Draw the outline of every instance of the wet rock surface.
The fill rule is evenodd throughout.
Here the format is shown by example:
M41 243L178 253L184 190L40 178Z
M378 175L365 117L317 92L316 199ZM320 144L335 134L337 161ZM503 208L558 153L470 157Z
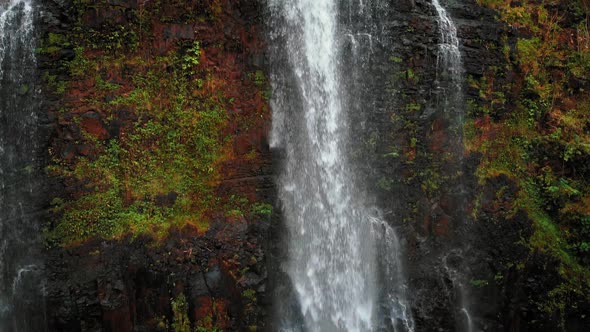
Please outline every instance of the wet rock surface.
M505 215L514 199L514 184L502 176L483 185L474 177L480 156L472 154L459 159L445 159L444 155L456 148L453 141L458 136L449 130L451 119L436 108L437 46L439 39L435 10L429 0L394 0L384 7L373 7L376 25L358 26L356 32L372 34L373 40L361 47L371 55L361 62L366 73L347 84L358 92L352 95L351 130L356 142L349 148L356 164L365 174L365 191L378 193L373 203L381 208L387 221L398 230L403 246L410 298L417 331L457 331L466 329L463 307L467 307L478 331L555 331L556 322L539 322L540 312L535 302L559 283L559 277L550 268L552 260L541 254L532 255L522 241L532 234L531 222L521 211L509 219ZM206 234L190 228L175 231L163 244L144 237L115 241L94 240L73 248L52 248L47 251L47 321L49 331L165 331L172 316L171 300L183 293L189 304L189 317L194 324L208 319L226 331L239 331L254 327L263 329L277 319L277 299L271 299L271 290L290 289L279 263L285 259L285 230L277 212L272 217L253 220L217 218ZM169 22L159 27L153 50L163 53L174 40L206 37L208 43L239 39L225 54L208 53L202 61L210 67L265 69L264 45L258 42L264 32L262 4L252 1L233 1L224 30L213 33L203 26L193 30L183 22ZM466 77L479 79L488 67L501 65L500 34L516 37L510 29L497 22L493 11L479 7L475 0L455 1L443 1L457 26ZM259 127L245 133L237 133L233 149L242 155L248 153L252 145L260 149L261 159L254 166L237 162L226 165L230 171L220 187L220 192L247 192L275 202L273 177L281 161L279 152L272 155L266 146L267 127ZM88 147L78 144L81 129L66 117L65 122L54 124L53 146L64 160L93 153ZM115 121L107 122L94 109L81 109L84 129L101 140L117 137L125 123L137 120L124 109L119 110ZM43 27L49 32L66 32L72 23L69 0L44 1ZM105 21L129 24L129 10L137 9L141 1L110 1L108 10L84 15L90 27L100 28ZM64 80L69 78L52 63L72 60L75 51L66 48L60 51L57 59L41 59L40 67ZM477 100L479 91L464 81L464 98ZM58 105L61 97L49 93L44 100L48 108ZM53 183L54 192L76 192L82 190ZM175 201L174 193L167 193L160 198L162 206ZM583 322L572 318L568 330L582 330ZM227 74L237 83L245 73L236 69ZM298 310L296 303L280 303L280 310ZM237 114L252 106L244 102L230 112ZM182 10L170 4L166 12L179 14ZM241 94L238 83L230 92L238 98ZM83 98L83 91L78 95L64 98ZM256 107L266 103L260 98ZM236 62L245 67L232 67Z
M168 236L158 239L143 235L113 240L94 239L65 247L51 246L46 252L47 331L168 331L174 327L174 304L182 295L187 306L185 313L192 327L230 331L263 329L266 321L266 246L268 242L269 216L258 214L227 218L220 213L212 216L206 230L192 225L172 230ZM256 1L217 1L218 7L211 1L174 1L161 3L162 16L150 23L150 44L139 46L145 48L145 54L156 56L169 52L182 42L198 40L206 51L199 60L221 81L228 82L218 91L232 100L235 109L228 110L232 120L224 130L234 138L230 159L222 165L223 175L216 191L219 196L241 195L260 202L272 202L274 193L271 156L266 143L267 130L262 116L246 130L240 120L267 107L263 96L264 82L248 83L253 72L261 70L264 48L261 43L260 14ZM49 141L50 149L65 163L84 157L93 158L96 153L94 146L86 140L87 134L99 141L119 139L138 118L132 111L123 107L106 116L102 109L89 105L88 101L97 87L83 77L72 77L67 68L69 62L77 57L72 44L62 43L57 51L41 52L39 64L44 74L55 82L65 82L65 92L55 93L56 87L46 82L44 107L50 115L52 123L52 135ZM67 1L44 1L40 23L45 40L73 33L76 23L92 29L99 43L101 37L136 26L142 9L153 4L145 1L127 0L110 1L87 7ZM51 178L50 195L54 197L77 197L87 190L83 185ZM126 87L138 67L127 63L121 71L109 70L99 73L106 83ZM172 207L178 199L178 193L171 191L154 196L154 205L161 207ZM219 8L221 19L213 24L199 22L196 17L210 15L209 8ZM104 103L118 98L116 92L104 95ZM49 219L49 226L57 221Z
M468 329L467 313L477 331L531 330L548 331L557 328L556 322L546 320L537 305L548 290L559 285L559 276L545 267L552 259L542 254L532 254L524 242L532 233L532 222L522 211L508 218L516 190L515 184L501 177L483 184L477 182L476 173L480 156L462 153L462 136L452 127L459 116L466 118L470 112L468 101L479 100L479 90L468 84L469 80L479 80L488 68L502 66L503 60L501 35L507 36L510 43L515 43L518 36L512 29L497 21L495 11L481 7L474 1L441 1L457 26L464 69L462 114L444 114L436 101L445 97L445 91L437 91L437 56L440 37L437 27L437 15L431 1L399 1L375 9L380 21L377 27L363 27L367 32L373 34L373 53L365 61L366 71L356 84L359 98L366 98L351 116L351 125L358 143L351 147L352 154L357 156L357 166L365 171L367 192L379 192L376 204L382 208L389 223L396 227L404 244L406 270L410 297L417 331L459 331ZM508 72L502 79L508 82L516 74ZM572 329L576 324L577 318L572 317Z
M208 322L224 330L243 330L251 326L263 327L265 315L262 305L250 296L244 297L243 292L249 290L262 302L265 295L266 270L263 246L265 239L260 230L265 222L259 220L252 224L242 221L229 225L220 219L206 234L201 234L195 229L184 229L170 235L164 245L144 237L116 242L95 240L75 248L51 251L48 260L48 324L50 331L152 331L167 330L161 326L171 323L171 301L180 294L185 294L189 305L188 318L194 322Z

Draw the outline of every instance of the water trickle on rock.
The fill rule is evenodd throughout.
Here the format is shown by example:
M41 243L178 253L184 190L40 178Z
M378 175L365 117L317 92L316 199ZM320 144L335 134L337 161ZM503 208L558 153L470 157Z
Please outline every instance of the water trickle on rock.
M411 330L413 326L405 299L398 240L393 230L381 219L378 210L368 206L366 198L355 185L355 171L351 165L346 148L350 137L346 109L342 102L347 96L339 72L355 70L342 68L342 44L352 43L354 56L359 56L358 39L363 38L372 43L372 35L354 33L338 24L339 7L336 0L270 0L269 5L272 17L271 40L281 45L274 48L274 57L282 59L272 69L273 98L271 104L273 110L272 147L285 153L279 181L279 195L288 232L288 260L284 265L295 293L300 313L291 317L282 317L282 329L288 331L376 331L377 321L381 321L379 303L385 291L388 302L388 314L399 330ZM359 5L361 12L367 9L362 1ZM386 276L379 281L380 272ZM381 264L385 264L385 271L381 271ZM388 286L381 287L380 282Z
M455 196L460 202L461 210L458 214L466 214L464 199L466 192L462 174L463 170L463 141L464 99L462 90L464 69L460 49L460 43L457 32L457 28L447 10L440 4L439 0L431 0L436 10L438 26L440 37L437 59L437 78L436 82L438 111L443 111L449 123L449 135L451 139L451 152L458 169L450 167L453 172L459 174L458 183L455 189L459 193ZM449 262L449 257L457 258L461 263L464 259L462 249L453 249L442 257L443 270L452 283L453 289L447 291L450 298L455 300L458 329L468 332L473 331L473 325L472 318L468 309L469 301L465 286L466 277L460 262L452 266Z
M438 28L440 36L438 57L437 62L438 71L440 76L438 77L439 81L446 81L453 84L454 91L449 92L457 93L461 93L461 83L463 79L463 67L461 53L459 47L460 45L456 26L445 8L440 4L439 0L432 0L432 3L436 10L437 14Z
M42 166L40 160L41 153L37 140L39 123L37 113L39 109L35 53L36 39L34 24L35 11L32 0L11 0L0 3L0 331L45 331L44 308L42 300L44 290L41 276L42 264L39 259L40 237L39 216L42 212L41 201L42 194L40 177Z

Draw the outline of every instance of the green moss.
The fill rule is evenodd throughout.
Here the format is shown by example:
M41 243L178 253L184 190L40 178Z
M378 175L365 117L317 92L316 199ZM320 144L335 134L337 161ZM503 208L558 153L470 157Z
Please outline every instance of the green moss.
M377 185L378 188L385 191L390 191L393 189L394 181L391 179L383 177L378 180Z
M484 287L489 285L489 282L486 280L482 280L474 279L469 281L472 286L480 288Z
M420 104L416 103L410 103L405 106L406 111L412 112L416 112L421 110L422 106Z
M243 290L242 297L244 298L251 302L255 302L256 300L256 291L252 289L248 289L244 291Z
M199 320L194 330L196 332L221 332L224 331L220 329L213 325L214 321L212 316L210 315L209 315ZM215 301L212 302L215 303Z
M200 326L197 326L194 331L197 332L221 332L224 330L221 330L215 327L208 328Z
M192 225L203 231L208 230L210 217L215 214L259 216L272 214L272 208L269 204L252 202L245 198L233 200L218 192L221 170L226 161L233 158L231 131L241 131L252 118L262 119L261 114L233 117L226 112L233 104L224 94L228 84L222 68L207 68L201 63L202 45L198 40L180 39L166 46L170 51L165 54L153 51L154 38L159 38L154 23L161 22L200 24L217 24L224 13L221 2L216 0L204 4L179 0L145 2L132 9L124 9L107 1L74 0L68 14L75 22L70 30L60 33L46 33L38 52L58 59L64 49L75 53L71 61L55 61L51 70L43 74L44 81L54 94L65 95L54 113L60 126L76 127L72 143L78 150L76 156L59 154L52 149L53 165L48 169L74 193L54 200L52 205L55 216L46 233L50 245L74 245L94 237L114 239L148 233L158 238L166 235L169 229ZM251 85L262 87L268 85L262 71L255 71ZM102 18L100 26L88 27L86 20L101 14L104 9L110 14ZM230 119L238 124L238 130L228 126ZM127 22L123 25L115 19L119 14ZM96 117L84 118L87 109ZM175 10L163 11L164 6L172 6ZM224 42L220 42L219 47L223 52Z
M193 97L192 83L180 73L168 73L149 70L171 60L164 58L146 67L146 72L136 74L133 80L135 89L107 103L96 102L109 114L122 107L133 110L138 119L131 127L126 128L125 135L108 141L94 140L94 150L98 152L98 157L79 158L70 174L62 174L85 184L86 194L77 199L62 202L55 206L55 211L62 214L62 220L51 233L50 238L66 243L80 241L93 236L111 238L123 235L129 231L133 233L160 232L172 226L181 226L187 223L200 224L207 212L217 205L213 192L218 177L217 170L223 154L225 138L222 132L228 118L220 102L214 99ZM98 74L96 78L98 88L107 92L119 89L119 85L104 83ZM173 202L161 203L167 197L172 197Z
M264 87L268 84L265 74L260 70L256 70L251 76L251 78L257 86Z
M419 78L412 68L408 68L405 72L405 76L406 80L413 84L417 84L419 80Z
M258 202L253 204L252 203L251 211L253 214L264 215L271 215L273 211L273 207L271 204Z
M50 169L53 175L63 178L67 185L80 188L75 195L54 200L53 209L57 218L46 234L51 244L69 245L95 237L110 239L145 233L161 236L170 228L192 224L202 231L207 230L209 217L212 211L224 210L224 203L214 192L219 180L221 165L228 156L230 138L225 132L229 117L225 111L229 103L220 91L203 91L203 83L214 79L200 63L201 46L198 41L182 41L167 54L157 57L147 56L145 50L139 50L140 42L149 38L149 22L156 17L155 11L141 11L129 14L142 14L144 20L124 25L106 23L99 31L85 27L82 18L86 12L104 8L108 3L75 0L73 11L79 16L78 25L67 34L48 33L44 40L44 51L49 54L66 47L74 50L75 57L63 66L73 81L79 81L72 84L46 72L43 79L59 95L81 86L84 97L78 101L98 111L105 129L118 122L118 133L106 140L98 137L92 132L85 132L83 126L85 119L71 108L80 106L63 104L62 111L56 113L61 122L78 125L82 131L82 138L90 153L71 160L62 160L60 156L54 156L55 163ZM268 206L258 206L256 212L268 213ZM121 111L126 114L127 120L120 118ZM155 7L161 6L160 2L148 4ZM117 83L112 82L111 77L117 77ZM251 211L245 205L243 211ZM175 4L185 6L181 1Z
M64 49L69 48L71 44L66 36L62 34L52 33L48 33L44 40L42 42L42 46L36 51L41 54L55 55Z
M86 49L82 46L78 46L74 48L75 54L75 58L69 64L70 74L72 77L79 78L84 77L92 69L92 64L90 60L86 56L84 53Z
M174 332L191 332L190 323L188 316L188 304L184 295L181 293L175 298L171 301L173 316L172 329L173 327Z
M67 87L67 83L63 80L59 80L57 76L56 75L52 75L47 72L46 71L43 75L43 80L49 89L51 89L54 94L59 95L63 95L65 92Z
M587 130L590 114L589 99L583 88L572 88L571 82L576 82L573 86L587 86L590 54L586 15L588 11L584 1L571 3L573 11L560 14L543 2L526 0L516 3L504 0L479 0L480 4L496 9L501 20L527 36L510 41L504 38L502 48L506 62L504 67L520 77L507 84L500 84L502 75L497 68L490 68L479 82L470 81L470 86L479 90L480 100L473 101L470 114L475 119L466 123L466 149L483 154L477 174L481 184L503 174L517 186L517 197L507 217L515 216L518 211L524 211L533 223L533 232L531 238L522 240L532 251L542 253L556 260L555 268L563 280L538 306L550 316L557 314L561 316L581 298L590 301L590 258L587 251L590 235L585 227L590 211L587 207L590 200L590 181L586 164L590 157L590 135ZM578 41L563 39L568 34L577 34ZM507 99L517 101L510 106Z
M403 59L399 57L395 56L390 56L389 59L391 62L398 63L398 64L403 62Z

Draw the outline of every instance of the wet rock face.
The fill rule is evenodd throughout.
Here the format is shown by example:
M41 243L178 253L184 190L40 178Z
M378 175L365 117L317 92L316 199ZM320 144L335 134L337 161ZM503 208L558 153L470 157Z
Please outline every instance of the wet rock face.
M52 331L170 331L178 315L188 318L192 329L198 327L231 331L263 329L266 319L265 311L267 270L266 266L269 220L268 213L250 214L228 218L220 211L211 215L208 230L190 225L180 229L173 229L165 239L155 239L145 236L129 237L114 241L95 239L61 248L53 247L46 252L47 330ZM156 56L175 51L179 44L198 40L202 48L200 62L215 80L219 95L232 101L232 109L227 109L230 119L224 132L233 139L226 152L232 156L219 165L222 176L214 193L220 197L239 195L257 202L272 202L274 194L271 156L266 143L267 127L264 74L254 85L252 75L263 70L264 48L262 43L261 14L256 1L161 1L160 16L151 22L137 21L142 11L156 2L129 0L113 0L98 3L79 12L73 1L43 1L43 13L40 23L45 40L69 35L77 24L94 31L97 45L86 49L88 57L103 52L101 35L112 36L113 30L122 33L140 24L149 24L149 28L139 29L149 36L137 48L147 56ZM60 49L41 52L39 64L44 74L54 80L45 84L45 107L52 123L52 135L48 143L56 157L68 165L81 157L94 158L97 152L94 145L86 139L105 141L121 139L139 118L131 109L120 108L107 115L103 109L87 102L99 88L92 78L80 75L73 77L66 66L79 55L70 43L60 43ZM137 65L126 63L120 70L107 68L99 73L105 81L125 88L132 85L130 78L139 70ZM54 197L77 197L86 191L83 185L52 178L50 195ZM175 191L166 191L153 197L156 207L173 207L179 196ZM201 22L196 18L214 14L221 18L213 22ZM120 95L117 91L99 97L107 103ZM65 82L63 90L56 94L55 82ZM131 204L133 197L124 197L124 204ZM49 224L54 225L58 221L49 219Z
M523 213L506 220L505 213L514 199L515 185L502 178L480 186L475 177L479 156L463 154L461 129L456 123L469 112L467 100L478 100L479 91L468 84L468 79L479 80L488 68L502 65L501 34L514 37L508 28L496 21L494 11L480 7L475 1L441 1L457 27L464 70L461 112L451 114L442 110L439 101L445 98L445 92L436 89L439 78L437 56L440 37L435 9L430 1L408 1L398 0L381 10L379 27L370 31L375 42L371 56L363 62L367 72L353 84L363 102L351 115L352 129L358 140L351 150L359 168L365 171L367 192L379 192L377 203L382 208L389 222L397 227L404 242L405 261L414 317L417 331L451 331L466 330L471 318L474 329L492 331L515 328L534 329L535 309L529 300L531 288L522 286L533 284L551 285L556 282L555 276L546 276L543 281L531 276L533 268L546 258L529 260L531 266L516 268L516 263L527 259L528 249L518 241L531 235L531 223ZM502 187L504 195L499 206L497 194ZM477 209L477 219L472 218Z
M399 230L403 245L410 298L417 331L464 331L467 321L462 309L466 307L477 329L487 331L518 330L543 330L533 323L539 314L532 301L558 278L537 267L552 263L544 256L529 258L525 267L511 264L522 261L530 252L518 241L531 235L531 222L521 213L506 221L504 215L513 200L514 184L501 177L480 187L474 179L479 155L456 157L458 133L450 129L454 120L436 107L437 47L439 40L435 10L429 0L394 0L374 10L372 23L358 26L358 33L372 33L371 43L359 39L370 56L355 63L349 54L347 65L362 65L365 74L344 83L351 92L350 129L357 142L348 148L364 178L362 189L378 194L374 204L380 206L388 222ZM262 218L258 220L217 218L205 235L189 228L173 233L165 243L156 243L146 237L116 241L93 241L70 249L49 249L47 262L48 326L49 331L165 331L171 326L173 314L172 301L184 294L188 307L187 314L193 325L216 326L228 332L269 325L272 305L267 289L288 288L278 265L287 257L283 246L285 231L276 212L272 221ZM226 10L224 28L213 31L203 26L189 27L184 19L168 21L156 27L151 47L154 52L163 53L178 40L202 38L210 45L227 42L227 47L208 50L200 61L208 67L227 69L224 74L231 83L224 88L237 102L229 112L235 116L267 104L263 97L241 99L245 92L239 82L251 70L264 70L263 15L259 1L220 1ZM487 67L501 65L500 43L500 31L511 37L511 32L494 20L494 12L479 7L475 0L442 1L457 25L466 77L480 78ZM243 132L235 122L233 152L245 156L255 147L261 156L254 164L234 160L224 165L228 171L219 188L220 194L245 193L274 202L273 177L281 156L272 156L265 145L268 126L258 124ZM80 143L81 129L98 139L118 138L128 123L138 120L125 109L117 110L109 123L99 111L79 105L82 121L75 124L67 113L55 124L51 144L64 160L93 155L91 147ZM100 29L104 23L133 24L131 12L145 1L110 0L105 10L88 12L82 17L89 27ZM45 1L42 25L47 33L69 31L74 21L70 0ZM69 77L54 64L74 59L74 50L63 48L56 58L41 58L40 67L65 81ZM57 108L65 97L78 102L90 86L68 96L46 95L47 108ZM164 17L182 17L186 12L172 0L163 8ZM83 189L54 182L53 192L77 193ZM157 197L160 206L173 205L177 194L172 192ZM478 91L463 83L464 100L478 99ZM297 310L297 304L283 302L281 310ZM108 74L109 81L124 85L122 77ZM477 221L470 215L477 208ZM133 74L133 65L124 69ZM503 191L499 205L497 193Z
M225 330L242 330L252 326L264 327L264 312L255 297L264 297L266 275L265 258L258 226L250 226L243 222L237 222L229 226L219 220L206 235L185 231L173 234L161 245L146 238L139 238L129 242L106 242L94 241L72 249L52 251L48 261L54 265L49 267L48 300L48 328L53 331L167 331L166 325L171 326L172 302L181 294L185 295L188 306L186 314L191 321L202 326L213 326Z
M439 78L437 55L440 39L436 11L430 1L398 1L391 2L378 29L374 29L375 51L365 63L366 73L357 84L364 104L351 116L357 144L351 147L359 168L365 171L367 191L379 193L377 202L392 225L396 226L404 243L405 261L413 312L417 331L455 331L468 330L469 320L475 330L491 331L512 330L549 330L559 328L538 309L542 294L560 284L559 277L555 271L540 272L553 260L540 254L532 254L523 241L532 235L532 223L522 211L508 217L517 190L514 183L501 176L482 184L477 182L476 173L480 155L463 153L461 128L456 125L459 115L469 118L469 102L479 101L479 90L468 84L469 80L478 81L490 67L504 68L501 36L506 36L509 43L515 43L515 32L495 19L496 13L481 7L474 1L441 1L457 27L464 70L461 114L444 112L437 101L445 98L445 92L436 89ZM516 73L507 72L501 79L504 84L515 78ZM580 323L575 318L572 327Z
M348 147L356 168L363 171L364 178L360 187L370 193L378 193L375 203L380 207L389 223L397 227L404 242L405 263L412 309L417 331L465 331L470 318L477 330L505 330L514 320L514 305L527 306L526 301L508 299L517 289L504 275L520 278L517 272L505 272L506 263L526 258L527 250L517 241L530 235L530 222L522 215L507 221L493 203L498 188L512 184L478 186L475 175L479 157L475 155L463 155L459 118L467 113L467 100L478 98L479 91L468 86L466 78L480 79L487 67L500 64L499 46L501 33L506 29L494 19L494 12L479 7L475 1L442 1L458 28L464 70L462 114L449 114L441 110L439 100L444 99L445 93L437 90L437 60L439 36L435 9L430 1L423 0L407 1L373 1L361 12L349 2L341 2L341 20L352 30L343 32L343 67L361 66L363 75L353 76L345 69L341 76L350 97L345 103L354 142ZM273 289L289 293L288 278L275 270ZM470 216L478 195L488 199L475 220ZM281 311L298 311L297 304L281 303ZM278 247L275 265L287 256ZM280 224L273 229L278 234L285 233ZM505 201L511 201L510 190L506 190Z

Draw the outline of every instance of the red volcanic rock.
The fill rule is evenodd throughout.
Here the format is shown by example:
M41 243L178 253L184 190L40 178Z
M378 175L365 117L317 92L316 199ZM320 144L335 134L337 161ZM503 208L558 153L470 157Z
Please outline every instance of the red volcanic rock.
M227 158L219 165L222 178L216 194L221 198L236 195L255 201L274 195L270 155L266 140L269 118L268 103L262 92L268 88L252 80L253 74L262 68L252 65L254 58L262 58L263 48L257 28L251 26L256 18L243 19L242 2L201 0L165 1L108 0L89 7L81 17L83 27L90 27L98 38L111 38L113 32L131 31L129 24L136 24L142 10L153 13L157 5L161 16L150 16L141 33L135 29L138 38L137 49L127 49L127 39L119 41L123 44L122 58L105 65L97 60L112 52L101 47L103 39L97 40L96 48L86 47L84 53L92 69L98 69L90 75L70 77L65 92L53 111L56 115L56 136L51 145L65 162L74 163L77 156L93 156L94 138L101 140L116 138L125 141L138 118L133 105L109 103L119 97L129 97L135 88L134 76L144 74L141 61L148 61L159 55L182 56L186 46L194 42L201 42L201 54L194 78L203 79L203 88L194 83L194 96L219 96L219 107L228 110L228 124L222 131L235 140L227 145ZM171 324L171 300L181 292L187 296L192 327L212 318L215 327L228 331L241 331L252 325L264 326L262 311L254 311L256 302L242 303L242 293L247 289L256 289L255 299L264 300L264 289L259 291L258 284L241 285L239 281L247 270L250 279L262 282L267 277L262 244L267 234L264 222L253 217L224 218L222 212L213 210L221 216L207 231L188 225L177 233L169 234L165 240L139 238L112 240L91 240L72 249L76 256L63 255L64 249L56 248L51 251L53 266L63 266L52 274L49 288L53 291L49 315L55 330L64 331L82 321L87 330L128 331L138 330L159 331L164 319ZM84 184L72 181L65 184L64 192L75 198L81 197L87 189ZM173 207L177 193L164 192L157 196L157 204ZM141 198L122 187L123 205L128 206ZM214 19L208 17L211 5L220 3L223 9ZM153 70L169 71L174 64L170 63ZM99 85L98 78L111 86ZM124 280L120 284L109 280ZM157 100L165 105L168 100Z
M448 142L448 136L445 129L444 119L439 117L433 123L431 129L432 131L430 135L431 145L430 143L430 148L432 152L442 152L446 146Z
M438 215L436 219L433 220L433 231L435 236L444 236L448 234L449 227L450 221L450 217L445 214L441 214L443 215Z
M80 155L84 156L88 156L92 154L92 146L91 146L88 144L84 144L77 146L77 153Z
M194 308L192 312L192 316L193 320L198 322L208 317L211 317L213 313L213 299L209 296L200 296L195 299L193 303L194 304Z
M87 133L99 139L108 139L108 133L103 124L99 119L89 118L83 118L80 123L81 128Z

